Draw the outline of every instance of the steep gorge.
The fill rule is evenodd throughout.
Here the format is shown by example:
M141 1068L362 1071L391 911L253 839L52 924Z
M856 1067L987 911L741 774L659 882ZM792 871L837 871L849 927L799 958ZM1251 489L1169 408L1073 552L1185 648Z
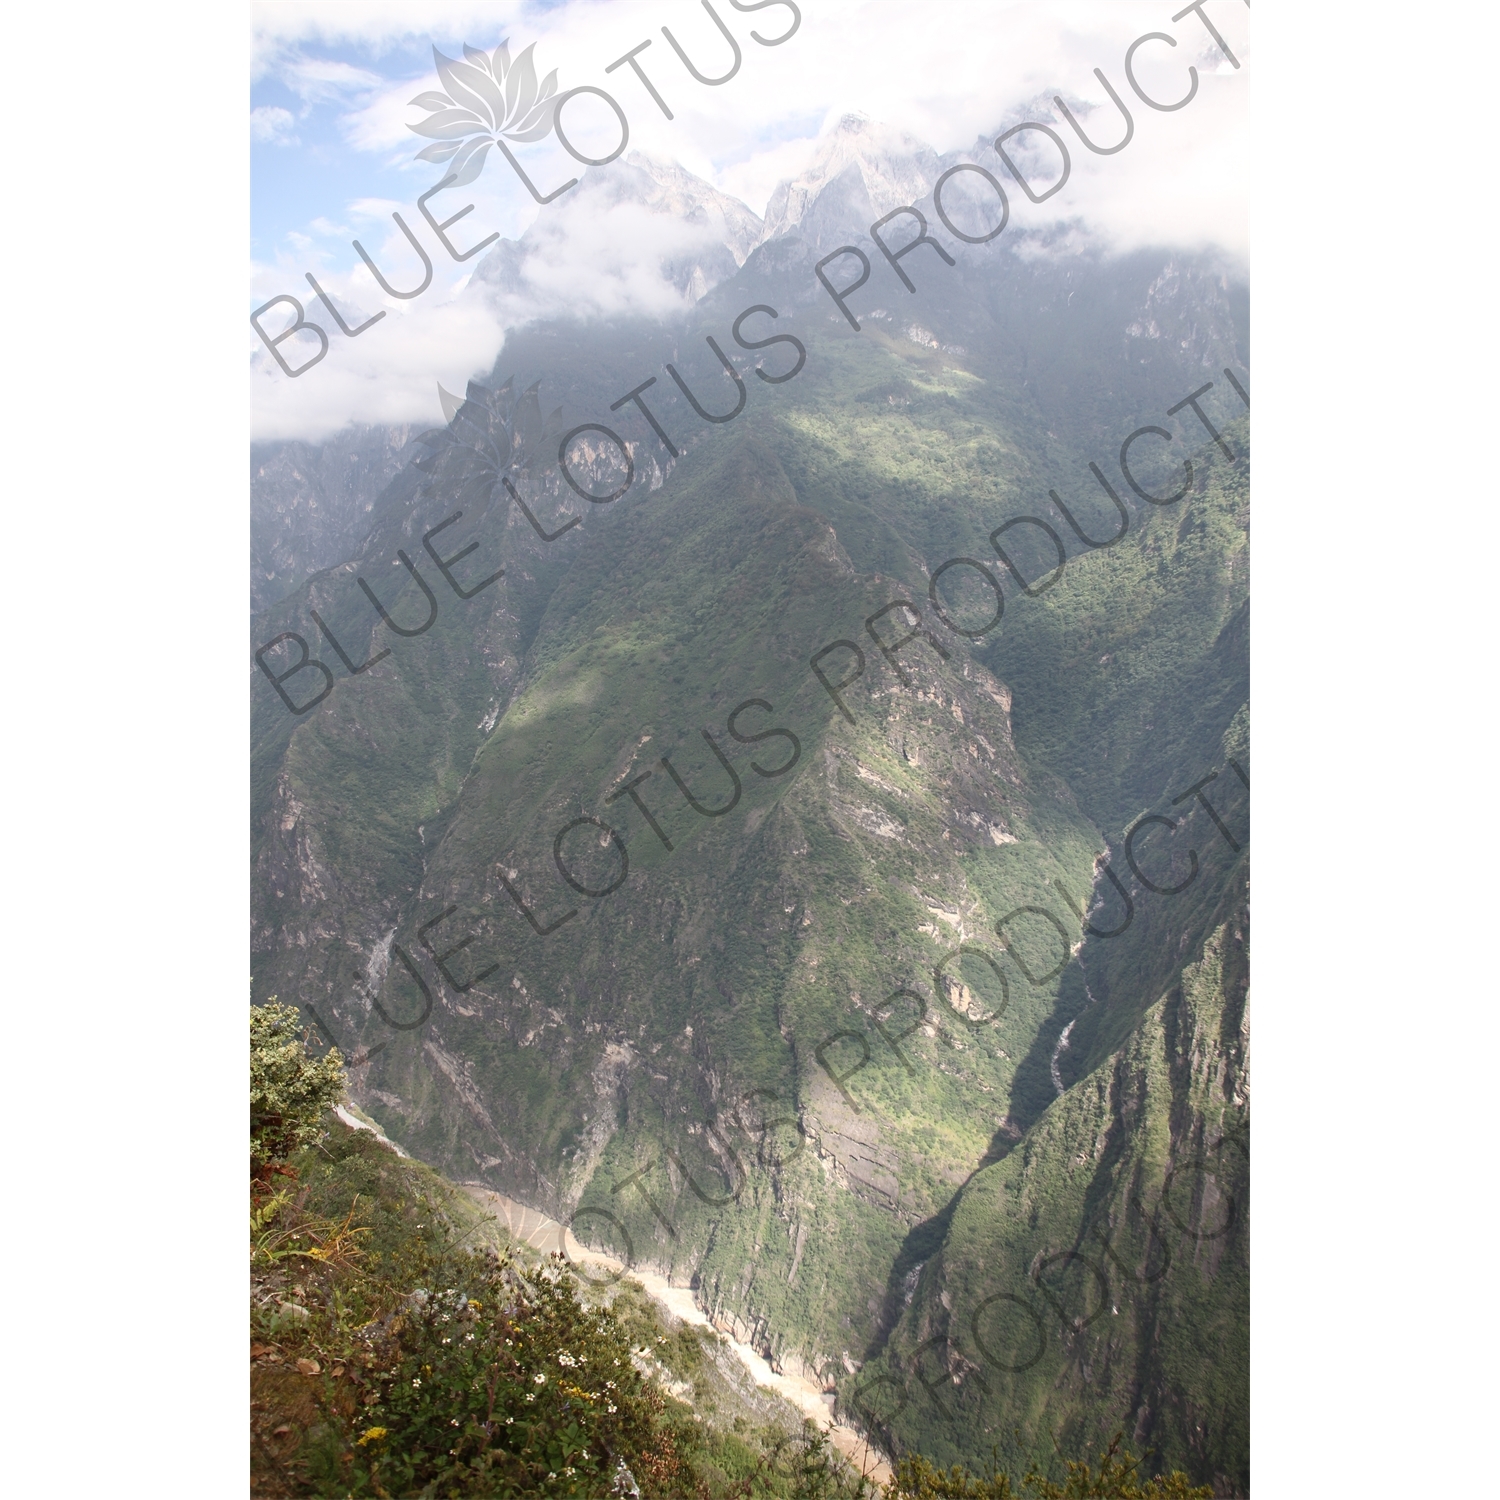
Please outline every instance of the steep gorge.
M1024 1447L1065 1431L1075 1452L1118 1429L1231 1492L1249 1483L1245 1389L1248 859L1247 421L1222 380L1211 402L1233 458L1190 423L1173 431L1169 472L1193 465L1180 503L1122 502L1129 527L1116 546L1077 545L1046 493L1056 488L1086 527L1110 511L1087 467L1236 357L1232 309L1205 269L1162 260L1052 266L988 255L910 301L912 328L877 307L859 336L812 298L798 240L763 245L678 328L538 326L508 347L509 395L473 390L532 520L460 443L382 491L359 545L256 617L254 645L295 630L333 671L329 696L299 716L255 673L254 991L294 999L349 1056L360 1104L415 1156L570 1222L581 1240L662 1270L723 1327L839 1396L840 1409L898 1443L976 1463L1019 1426ZM789 386L756 385L743 419L708 431L669 395L658 412L684 439L670 464L643 423L619 417L644 480L614 505L582 504L549 463L559 427L596 420L653 355L692 369L715 318L768 297L809 357ZM1046 517L1068 555L1056 577L1038 526L989 539L1016 516ZM311 669L284 684L300 706L323 685ZM601 494L614 482L602 448L589 471ZM936 597L929 581L948 558L965 558Z

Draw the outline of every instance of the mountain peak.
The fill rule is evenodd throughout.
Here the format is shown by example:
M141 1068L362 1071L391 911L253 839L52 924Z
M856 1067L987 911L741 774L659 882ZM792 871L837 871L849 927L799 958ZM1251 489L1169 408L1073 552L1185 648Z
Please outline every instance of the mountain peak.
M861 228L897 208L915 202L929 193L941 169L940 159L931 146L904 131L860 114L845 114L819 145L810 165L795 178L779 182L768 205L763 233L766 240L794 232L822 248L846 239L852 229Z
M742 201L722 192L675 161L656 158L636 149L625 158L626 164L641 173L654 185L655 191L647 194L648 206L657 212L668 213L693 224L710 227L734 257L736 264L741 265L762 236L762 219Z

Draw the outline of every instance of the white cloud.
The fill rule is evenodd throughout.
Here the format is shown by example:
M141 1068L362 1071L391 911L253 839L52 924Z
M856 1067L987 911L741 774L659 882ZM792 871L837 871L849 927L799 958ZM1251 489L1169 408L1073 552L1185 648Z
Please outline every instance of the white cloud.
M278 107L259 107L251 111L250 120L252 141L286 146L298 144L293 128L295 123L294 118L288 110Z
M394 200L374 198L360 198L351 201L346 208L350 216L361 219L382 218L402 209L404 205Z
M344 0L257 0L252 9L253 46L257 65L264 71L281 47L303 43L359 44L376 51L413 36L486 34L499 28L502 36L508 23L516 35L532 33L527 23L528 7L521 3L502 7L480 0L366 0L355 6Z
M343 101L352 95L363 95L385 82L379 75L339 61L300 56L282 69L282 80L308 104Z
M339 333L305 281L298 295L309 319L328 330L330 353L299 377L288 380L260 340L250 331L255 440L302 438L316 441L354 420L372 423L428 422L437 426L443 421L435 390L438 380L451 390L462 390L469 377L488 375L503 344L505 334L487 299L471 288L458 298L405 306L382 296L362 269L363 287L353 288L356 277L319 279L350 326L383 310L386 317L354 340ZM318 352L317 339L303 334L278 346L294 370ZM292 323L291 309L283 303L263 316L266 331L273 337Z
M691 302L663 272L664 265L689 260L718 242L711 231L627 202L600 211L596 201L580 200L574 211L540 219L525 243L529 252L521 268L520 287L500 293L496 301L507 327L545 317L617 317L627 315L666 316L687 310Z
M816 149L821 127L826 122L820 121L818 129L806 135L795 136L747 156L745 160L730 163L708 176L724 191L737 197L762 214L779 181L795 178L807 164Z
M340 121L346 141L358 151L381 152L404 149L412 155L427 142L407 129L407 125L427 118L427 112L409 107L409 100L421 91L441 88L441 83L430 71L420 77L400 80L382 89L359 109L350 111Z

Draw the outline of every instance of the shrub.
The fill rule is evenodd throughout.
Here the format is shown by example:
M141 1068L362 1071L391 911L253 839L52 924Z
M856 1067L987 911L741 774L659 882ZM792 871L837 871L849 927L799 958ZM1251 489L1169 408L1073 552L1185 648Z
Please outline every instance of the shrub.
M319 1137L323 1113L344 1095L345 1081L341 1056L335 1048L319 1060L309 1055L297 1008L276 1003L275 996L266 1006L250 1008L250 1148L252 1177L266 1178L270 1170Z
M615 1319L578 1302L570 1277L554 1268L528 1270L483 1256L455 1255L428 1267L450 1284L414 1289L387 1340L372 1340L371 1396L346 1452L352 1458L343 1477L352 1493L452 1496L508 1494L603 1495L611 1490L623 1461L653 1493L673 1493L682 1467L659 1390L639 1374Z

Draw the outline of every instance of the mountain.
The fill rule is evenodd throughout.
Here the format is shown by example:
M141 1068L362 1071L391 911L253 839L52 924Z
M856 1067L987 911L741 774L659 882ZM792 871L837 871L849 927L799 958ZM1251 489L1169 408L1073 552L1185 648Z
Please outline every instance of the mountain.
M858 115L846 115L822 143L808 167L795 178L779 183L768 204L763 239L772 240L794 233L824 253L846 240L851 227L863 228L896 208L926 199L944 167L935 151L912 136Z
M278 646L253 667L254 993L291 998L349 1056L361 1106L417 1157L572 1223L581 1238L669 1274L721 1326L821 1385L888 1443L982 1464L992 1444L1048 1454L1053 1428L1091 1442L1121 1429L1227 1495L1247 1489L1247 1150L1248 544L1245 292L1212 256L1006 241L910 257L911 293L875 253L854 329L812 276L825 244L860 243L894 194L931 191L936 155L867 122L845 122L814 169L773 199L761 242L736 258L729 212L709 226L735 268L669 313L537 318L512 334L496 371L376 499L357 545L255 618L252 649L296 631L329 675ZM591 504L556 467L558 435L587 423L572 472ZM1042 1319L1046 1349L1031 1365L1006 1351ZM672 174L631 163L666 198ZM650 416L621 397L648 379ZM630 485L606 427L630 445ZM1219 441L1181 403L1194 392Z
M251 610L263 610L318 572L348 557L367 533L375 500L410 459L405 450L415 430L408 425L352 425L317 445L299 441L258 443L251 446L251 519L252 525Z
M484 299L493 315L509 327L568 312L566 301L547 290L558 278L559 265L580 241L597 250L599 238L614 240L621 293L609 312L668 314L685 311L738 269L763 237L763 221L746 206L679 166L635 150L622 162L584 172L577 189L517 241L502 240L481 259L461 297ZM263 610L317 573L350 557L368 532L375 499L416 456L407 448L418 429L410 424L354 424L316 444L298 440L255 443L251 448L252 610Z

